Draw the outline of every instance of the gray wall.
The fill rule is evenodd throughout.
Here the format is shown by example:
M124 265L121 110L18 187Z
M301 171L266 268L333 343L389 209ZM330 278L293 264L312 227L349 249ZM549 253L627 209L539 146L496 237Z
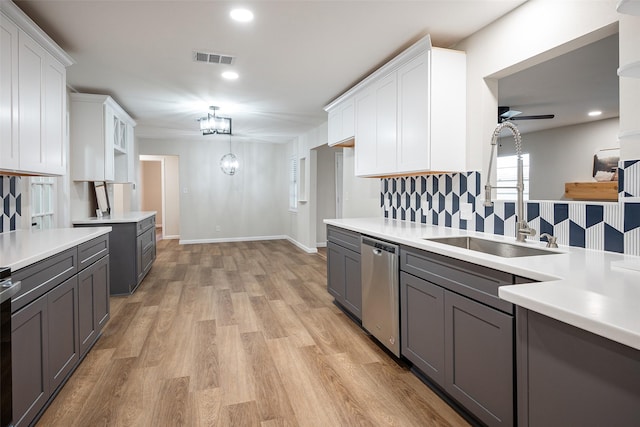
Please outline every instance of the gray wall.
M316 242L317 246L326 245L326 227L322 220L335 218L336 214L336 206L335 153L342 152L342 148L334 148L324 145L315 149L317 156L317 175L316 198Z
M180 240L185 243L281 236L285 234L284 216L287 200L287 166L284 153L285 145L241 141L235 137L232 142L233 153L239 158L240 168L235 176L224 175L219 166L220 158L229 151L228 137L209 136L195 139L175 140L155 140L139 139L139 154L144 155L170 155L179 156L180 206Z

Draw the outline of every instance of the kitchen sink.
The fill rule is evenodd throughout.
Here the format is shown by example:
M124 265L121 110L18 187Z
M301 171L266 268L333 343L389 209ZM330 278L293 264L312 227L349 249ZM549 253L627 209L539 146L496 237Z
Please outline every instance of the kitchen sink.
M431 238L424 239L434 242L455 246L461 248L489 254L507 258L546 255L556 254L561 253L543 249L508 243L489 240L480 238L463 236L457 237Z

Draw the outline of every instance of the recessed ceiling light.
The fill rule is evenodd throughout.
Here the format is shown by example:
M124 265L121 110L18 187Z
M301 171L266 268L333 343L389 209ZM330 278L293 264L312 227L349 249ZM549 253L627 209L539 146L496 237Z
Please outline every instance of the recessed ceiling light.
M602 111L596 110L592 111L590 111L587 116L594 117L598 116L602 114Z
M239 22L249 22L253 20L254 16L252 12L250 11L251 10L238 8L239 9L233 9L230 13L231 18Z
M227 79L228 80L233 80L238 79L239 76L238 73L231 71L226 71L221 74L223 78Z

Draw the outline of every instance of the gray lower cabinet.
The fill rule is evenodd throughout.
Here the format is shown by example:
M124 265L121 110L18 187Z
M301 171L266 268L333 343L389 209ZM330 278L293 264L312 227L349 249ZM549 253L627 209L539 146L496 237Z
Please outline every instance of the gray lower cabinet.
M640 426L640 351L534 312L519 308L516 313L517 320L518 380L518 425L524 427L570 426L590 427L611 426Z
M109 256L107 255L78 274L79 316L80 353L83 357L97 339L103 327L109 318Z
M340 305L359 320L361 319L362 301L362 290L361 269L359 247L360 234L354 233L345 233L348 238L357 242L358 252L341 245L331 240L337 233L330 230L328 234L329 240L327 244L327 277L328 281L327 286L328 291Z
M514 426L514 342L513 338L514 324L514 317L454 293L446 291L444 308L445 314L445 390L475 416L488 425Z
M491 426L513 426L515 422L514 357L514 317L510 314L513 308L497 297L497 289L500 284L513 283L514 277L508 274L419 250L402 248L401 253L400 299L401 303L401 355L482 423ZM475 299L481 293L481 303Z
M49 397L49 373L48 318L48 311L47 296L43 295L12 315L12 370L13 398L13 418L15 426L28 425L45 405Z
M78 280L75 276L47 293L48 313L48 328L49 364L48 368L50 373L49 386L50 393L55 390L75 367L79 359L78 318Z
M109 237L110 255L110 295L128 295L134 292L150 270L156 257L155 224L155 214L145 219L137 222L111 222L107 219L103 222L96 221L89 224L75 224L74 227L94 227L111 226L112 230Z
M401 353L425 374L439 384L445 384L445 368L444 333L445 329L444 302L445 289L406 273L401 272Z
M137 276L137 282L140 283L149 271L154 261L156 256L155 233L155 228L151 228L139 235L136 240L137 252L136 272Z
M109 255L108 236L104 235L15 272L14 276L24 284L12 304L12 337L13 417L15 426L31 425L42 412L100 334L100 330L109 317Z

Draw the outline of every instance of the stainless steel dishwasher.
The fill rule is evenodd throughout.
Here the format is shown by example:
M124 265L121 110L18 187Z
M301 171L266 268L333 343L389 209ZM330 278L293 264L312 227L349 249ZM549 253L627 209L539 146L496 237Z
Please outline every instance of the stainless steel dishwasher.
M396 356L400 357L399 302L399 246L364 236L361 242L362 301L362 323L364 328L376 338Z

